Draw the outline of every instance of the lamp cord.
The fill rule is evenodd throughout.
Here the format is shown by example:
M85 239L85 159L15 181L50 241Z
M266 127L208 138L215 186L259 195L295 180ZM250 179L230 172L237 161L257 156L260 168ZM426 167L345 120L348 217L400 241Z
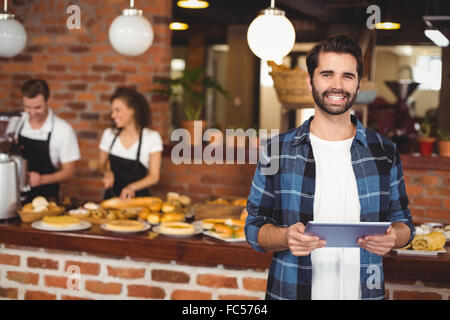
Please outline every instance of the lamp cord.
M274 8L275 6L275 0L271 0L271 8Z
M134 8L134 0L130 0L130 8Z
M7 0L4 0L4 11L6 14L8 5L7 3Z

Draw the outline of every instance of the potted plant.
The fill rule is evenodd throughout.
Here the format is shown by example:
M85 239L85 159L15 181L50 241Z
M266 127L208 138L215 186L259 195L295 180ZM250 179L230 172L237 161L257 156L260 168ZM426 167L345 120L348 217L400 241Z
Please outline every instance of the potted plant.
M438 129L437 131L439 138L438 147L439 145L439 152L440 156L445 157L450 157L450 131L446 131Z
M429 156L431 155L436 138L432 136L432 125L430 121L426 116L420 125L420 131L418 141L419 142L420 154L423 156Z
M202 121L202 134L205 127L206 127L205 122L206 121L201 120L203 113L206 103L206 98L207 90L210 89L214 90L226 97L228 97L227 91L223 89L219 83L209 76L205 75L205 70L202 66L189 69L185 69L182 73L180 77L174 78L161 78L155 81L165 86L164 89L153 90L172 99L178 98L181 94L182 101L179 105L183 110L186 119L181 122L181 126L189 131L191 135L191 138L197 137L197 141L192 144L202 143L202 135L194 135L194 129L195 121Z

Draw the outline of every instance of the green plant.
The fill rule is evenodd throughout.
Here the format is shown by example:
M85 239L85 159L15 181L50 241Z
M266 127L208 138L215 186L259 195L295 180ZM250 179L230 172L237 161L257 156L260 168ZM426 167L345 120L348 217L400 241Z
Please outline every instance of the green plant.
M198 120L201 118L203 110L206 104L206 94L208 89L215 90L224 96L228 98L228 92L222 88L220 84L212 78L206 75L204 67L196 67L189 69L185 69L180 77L172 79L170 78L165 78L157 79L156 82L161 84L165 87L162 89L157 89L153 91L169 97L170 98L175 99L181 94L184 102L180 105L183 109L187 120ZM181 88L183 90L177 90L177 88Z
M423 138L429 138L431 137L432 129L432 124L430 120L429 120L426 116L420 124L420 136Z
M450 131L446 130L443 130L437 129L437 132L439 137L441 141L450 141Z

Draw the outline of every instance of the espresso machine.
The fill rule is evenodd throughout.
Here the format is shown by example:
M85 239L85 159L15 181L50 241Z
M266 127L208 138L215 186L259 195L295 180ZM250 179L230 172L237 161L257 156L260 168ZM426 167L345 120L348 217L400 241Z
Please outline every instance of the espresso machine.
M14 147L14 137L20 118L18 114L0 113L0 220L3 220L17 217L17 211L21 208L22 202L30 188L27 184L27 162Z

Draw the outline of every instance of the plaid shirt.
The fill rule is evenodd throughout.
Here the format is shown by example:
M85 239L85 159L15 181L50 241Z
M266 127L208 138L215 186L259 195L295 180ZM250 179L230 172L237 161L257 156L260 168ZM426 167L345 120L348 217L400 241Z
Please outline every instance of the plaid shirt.
M258 242L258 230L266 223L286 227L298 222L306 223L313 220L313 208L315 188L315 162L309 137L309 128L313 116L299 127L280 135L268 143L265 156L267 160L258 162L248 199L247 209L249 214L246 221L245 232L248 243L256 250L264 252ZM357 125L357 131L351 146L351 160L356 179L361 208L360 215L360 222L377 222L381 221L402 222L411 229L411 237L408 243L413 239L415 232L410 212L407 206L409 202L406 193L400 156L395 144L372 130L365 127L352 115L350 120ZM311 288L312 270L311 255L298 257L291 254L290 249L273 253L268 279L266 299L311 299ZM362 299L383 299L385 294L382 257L360 248L360 278ZM267 170L277 159L279 167L275 174L264 174L263 169ZM274 142L279 146L279 156L270 154Z

